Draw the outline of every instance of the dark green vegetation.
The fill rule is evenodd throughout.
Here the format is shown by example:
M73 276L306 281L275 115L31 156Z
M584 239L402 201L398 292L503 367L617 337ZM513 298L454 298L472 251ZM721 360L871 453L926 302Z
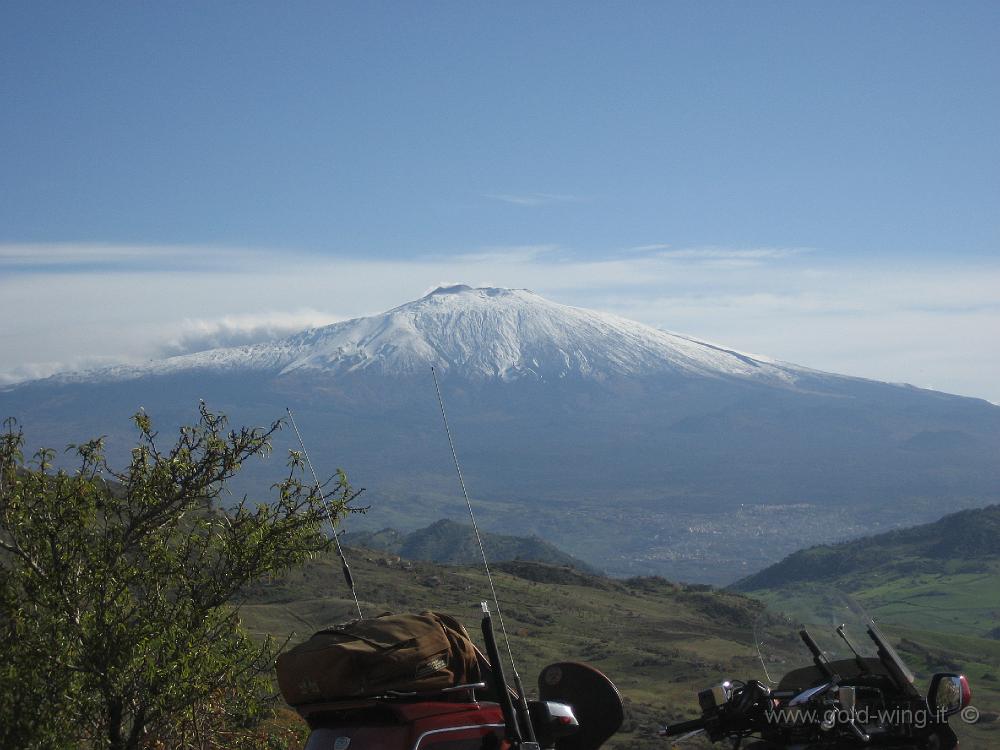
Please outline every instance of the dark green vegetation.
M274 486L276 497L270 504L244 502L224 512L215 507L228 482L246 461L268 450L268 439L279 428L227 430L226 420L202 407L198 424L182 429L175 441L163 445L145 413L134 415L139 434L127 468L115 472L104 459L100 439L76 446L77 471L53 472L51 451L41 451L32 463L23 457L24 435L11 419L0 437L0 748L106 748L110 750L225 747L229 750L272 747L279 736L258 725L267 714L276 644L270 639L252 639L239 626L238 603L248 586L262 577L279 574L330 546L322 530L325 520L345 512L354 496L342 473L336 476L329 491L301 484L298 458L292 455L286 477Z
M838 544L813 547L796 552L779 563L738 582L732 588L761 598L774 608L802 618L817 610L832 592L844 592L901 639L903 650L919 671L964 671L973 682L974 704L984 713L995 717L1000 707L1000 505L950 514L936 522ZM980 729L998 728L990 737L1000 745L1000 725L992 722Z
M481 553L472 526L444 519L428 526L409 533L387 528L377 532L355 532L344 538L351 545L390 552L408 559L454 564L476 564L481 562ZM591 573L599 572L580 560L535 536L523 537L486 532L480 532L489 561L523 560L569 566Z

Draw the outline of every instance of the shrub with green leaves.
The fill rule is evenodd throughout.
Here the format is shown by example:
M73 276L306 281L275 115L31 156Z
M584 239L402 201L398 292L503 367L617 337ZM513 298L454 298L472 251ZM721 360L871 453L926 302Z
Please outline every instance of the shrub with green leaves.
M126 469L117 471L108 466L101 439L70 447L79 459L76 471L54 470L54 451L42 450L26 461L22 426L8 419L0 436L0 748L246 748L272 745L259 726L269 704L272 665L279 643L252 641L240 628L239 607L244 590L259 579L283 572L327 548L332 543L324 527L347 513L356 495L341 470L322 487L303 483L301 456L291 452L287 474L272 487L273 500L256 504L245 497L236 507L221 509L216 502L245 460L267 453L280 421L268 427L227 431L227 421L201 404L198 424L183 428L166 449L145 413L135 415L138 439Z

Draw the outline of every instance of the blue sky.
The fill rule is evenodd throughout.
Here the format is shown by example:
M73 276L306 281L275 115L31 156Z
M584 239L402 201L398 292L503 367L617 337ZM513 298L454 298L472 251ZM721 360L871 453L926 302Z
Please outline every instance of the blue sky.
M0 11L0 312L15 322L0 333L0 377L13 379L63 366L170 352L181 332L241 330L238 340L276 329L377 311L417 296L438 280L530 286L558 300L620 312L657 325L814 366L1000 399L995 360L982 350L1000 348L1000 137L1000 5L993 3L387 3L6 3ZM85 331L67 338L65 328L80 320L117 332L114 345ZM144 289L146 311L127 303L129 282ZM106 301L93 311L71 292L82 288Z

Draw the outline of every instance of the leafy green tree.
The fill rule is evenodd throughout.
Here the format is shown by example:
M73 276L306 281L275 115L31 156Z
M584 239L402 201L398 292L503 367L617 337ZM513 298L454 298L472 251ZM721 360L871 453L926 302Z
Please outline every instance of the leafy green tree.
M29 463L23 456L24 436L20 425L9 419L0 438L0 748L236 748L268 745L259 725L272 691L271 670L279 643L253 641L239 626L241 593L262 577L280 573L329 547L325 524L341 518L356 495L341 470L321 488L303 482L300 456L292 451L287 475L273 487L274 500L256 505L245 497L235 508L220 510L216 501L247 459L270 452L270 439L281 426L227 431L226 419L201 405L198 424L181 428L179 436L165 449L145 413L133 417L140 433L126 470L114 471L105 459L101 439L71 447L79 459L76 471L54 470L52 450L40 450Z

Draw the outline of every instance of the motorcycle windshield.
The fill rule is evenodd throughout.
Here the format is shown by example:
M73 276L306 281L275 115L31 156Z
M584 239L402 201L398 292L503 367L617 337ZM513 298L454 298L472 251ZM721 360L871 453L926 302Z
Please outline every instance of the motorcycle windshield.
M761 682L777 688L788 673L813 664L815 675L799 674L800 682L807 677L814 677L813 682L830 681L829 676L823 668L815 664L815 657L800 632L805 631L817 649L820 661L828 666L830 673L843 679L853 677L867 670L878 669L882 662L878 647L868 633L871 621L864 609L849 596L837 591L827 591L811 596L797 607L790 607L788 613L775 613L772 609L761 613L753 624L753 649L762 671Z

